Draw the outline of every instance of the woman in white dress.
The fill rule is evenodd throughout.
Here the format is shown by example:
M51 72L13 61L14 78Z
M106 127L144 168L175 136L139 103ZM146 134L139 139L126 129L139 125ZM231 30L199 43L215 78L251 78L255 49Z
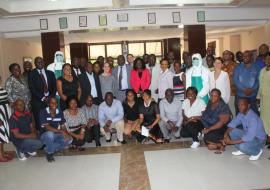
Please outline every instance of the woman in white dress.
M218 57L216 57L214 63L214 72L213 70L210 74L210 90L214 89L215 88L219 89L221 92L221 96L225 103L229 103L231 91L230 86L230 80L227 72L223 71L222 70L223 62L222 58Z

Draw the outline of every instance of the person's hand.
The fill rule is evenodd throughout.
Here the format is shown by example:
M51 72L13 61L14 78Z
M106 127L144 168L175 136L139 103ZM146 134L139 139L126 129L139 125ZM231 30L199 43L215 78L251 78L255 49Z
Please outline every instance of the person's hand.
M37 134L35 133L31 133L29 136L29 138L36 139L37 139Z
M155 126L150 125L146 127L149 129L151 129Z
M208 128L204 128L202 131L203 134L205 134L209 133L210 130Z
M179 127L175 126L171 128L172 132L175 132L179 129L177 128Z
M168 120L167 123L169 125L169 129L173 130L172 129L173 127L174 129L175 125L172 121Z
M253 90L250 88L246 88L245 90L244 88L244 93L246 96L250 96L252 94Z
M110 130L109 126L104 126L104 131L108 133L110 132Z
M109 127L112 123L112 122L113 121L109 120L104 124Z
M230 138L229 137L225 137L223 140L225 144L229 145L234 144Z

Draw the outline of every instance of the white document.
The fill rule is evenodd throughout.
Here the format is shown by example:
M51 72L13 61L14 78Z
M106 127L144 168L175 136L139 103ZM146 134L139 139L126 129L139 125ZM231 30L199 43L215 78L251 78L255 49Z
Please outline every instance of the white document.
M146 136L144 137L149 137L149 129L148 129L144 126L142 126L141 131L141 135Z

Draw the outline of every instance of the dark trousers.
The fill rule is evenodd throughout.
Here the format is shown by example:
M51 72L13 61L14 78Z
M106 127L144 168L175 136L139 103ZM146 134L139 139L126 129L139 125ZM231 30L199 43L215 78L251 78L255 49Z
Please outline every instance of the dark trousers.
M89 139L88 137L87 142L92 142L92 140L95 140L96 144L100 143L100 127L99 125L95 125L91 127L86 129L85 133L88 133Z
M89 136L89 132L88 134L85 130L84 136L85 134L84 139L78 139L73 137L72 145L78 146L79 147L84 145L87 140L88 142ZM81 132L81 128L80 128L75 131L73 131L73 133L78 134L82 133Z
M199 121L197 122L190 122L183 126L183 127L180 132L180 136L185 138L192 137L193 141L199 142L198 136L199 132L201 132L203 128L204 128L202 123Z
M225 131L226 133L227 128L225 125L224 127L211 131L206 134L204 134L204 140L206 144L211 143L220 143L220 142L224 137Z
M254 97L245 97L248 101L250 105L250 107L253 111L259 115L258 107L256 101L256 96ZM235 98L235 109L236 115L237 115L239 111L238 108L238 103L239 99L240 99L242 98L236 95Z
M41 128L39 120L39 115L41 110L47 107L47 105L43 102L38 101L36 100L32 100L31 102L32 106L31 104L33 114L35 121L35 126L38 131L40 131Z
M150 134L154 136L154 137L158 139L163 137L162 133L158 124L156 125L151 129L149 131ZM146 137L142 135L138 132L133 132L132 135L134 135L139 142L142 142Z

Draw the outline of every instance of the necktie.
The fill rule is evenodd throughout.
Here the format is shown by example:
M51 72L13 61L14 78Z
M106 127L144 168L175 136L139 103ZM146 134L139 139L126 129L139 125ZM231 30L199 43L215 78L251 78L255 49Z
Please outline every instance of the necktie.
M76 68L76 75L79 76L79 70L80 69Z
M122 69L123 66L120 66L119 80L119 90L122 90L122 80L123 76Z
M48 91L48 86L44 76L41 70L40 71L40 76L44 85L43 89L44 87L44 93L46 94Z

